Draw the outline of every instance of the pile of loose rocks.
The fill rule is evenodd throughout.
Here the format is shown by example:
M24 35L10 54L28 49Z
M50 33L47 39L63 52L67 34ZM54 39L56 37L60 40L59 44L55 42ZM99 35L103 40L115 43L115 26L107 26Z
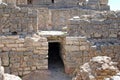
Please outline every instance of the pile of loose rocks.
M76 69L76 74L77 72L76 77L73 78L73 80L120 80L120 72L117 67L117 63L116 62L112 62L110 57L104 56L96 56L98 57L94 57L87 63L86 63L83 65L78 69Z
M17 76L8 74L6 73L4 73L4 67L1 66L1 63L0 66L0 80L23 80Z

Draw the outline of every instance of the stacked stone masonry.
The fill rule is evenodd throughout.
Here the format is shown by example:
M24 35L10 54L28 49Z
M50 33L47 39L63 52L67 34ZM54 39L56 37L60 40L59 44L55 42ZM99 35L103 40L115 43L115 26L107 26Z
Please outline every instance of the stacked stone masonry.
M118 67L120 70L120 65L119 67L120 61L119 57L120 55L120 41L116 39L106 39L96 40L98 39L91 40L87 40L87 38L85 37L66 37L66 42L64 47L65 51L64 49L65 53L64 51L65 55L64 54L65 58L64 56L65 61L64 59L65 63L64 61L65 65L65 69L66 73L71 74L73 74L75 69L87 62L93 57L98 56L107 56L111 57L114 62L118 62Z
M34 0L32 4L28 5L28 0L3 0L1 1L5 3L0 3L0 57L2 60L2 64L7 72L21 76L23 76L35 70L48 69L48 46L49 38L45 36L41 37L40 36L42 35L31 36L35 34L39 33L39 31L44 30L51 31L49 30L62 31L67 33L67 34L63 36L58 36L56 40L54 40L60 42L61 48L61 56L64 63L65 68L65 72L69 74L73 74L74 70L79 66L89 61L92 57L99 56L108 56L112 58L112 60L116 62L116 61L120 64L120 57L119 59L120 53L120 12L108 11L96 11L96 9L99 10L108 10L109 6L107 5L108 1L109 0L89 0L86 4L86 0L65 0L54 0L55 5L51 1L47 0ZM52 36L53 40L57 36ZM120 66L119 64L118 67L120 70ZM17 6L15 5L19 5L19 7ZM92 4L97 3L94 5ZM103 6L103 8L100 7ZM99 5L96 4L98 3Z
M79 65L77 64L82 64L87 61L89 61L90 57L88 55L88 51L90 47L90 43L88 42L87 41L85 37L67 37L66 40L65 47L64 45L65 53L65 69L66 73L70 73L69 74L73 73L74 69Z
M14 6L9 5L4 3L3 3L1 4L0 5L0 34L3 35L3 34L6 35L17 34L21 35L21 34L25 35L29 33L29 34L33 34L32 33L37 31L37 12L38 11L27 8L22 8Z
M14 1L13 3L17 2L15 3L18 5L43 5L48 7L52 7L50 6L57 8L62 8L60 7L64 8L65 6L65 8L72 7L77 7L75 6L88 9L97 10L110 10L110 8L108 4L108 0L87 0L89 1L83 0L73 0L75 1L71 0L11 0ZM8 3L12 1L6 1Z
M69 35L74 36L80 35L85 36L88 38L100 39L111 38L118 38L119 40L120 36L120 21L119 23L120 19L120 13L118 12L114 12L110 11L112 12L106 12L94 13L91 15L82 15L77 19L74 18L70 19L69 23L68 24L68 29Z
M31 71L43 69L48 69L48 61L47 59L48 55L47 57L48 52L47 49L48 51L48 46L47 39L42 37L31 37L21 38L18 36L1 36L0 39L0 56L2 61L2 65L6 68L4 69L9 69L6 71L11 71L8 73L11 73L17 75L22 76L31 72Z

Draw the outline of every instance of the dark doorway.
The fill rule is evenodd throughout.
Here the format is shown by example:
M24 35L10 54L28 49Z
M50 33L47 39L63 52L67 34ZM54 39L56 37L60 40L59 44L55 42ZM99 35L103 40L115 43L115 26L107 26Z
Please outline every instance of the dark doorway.
M31 0L27 0L28 5L29 4L32 4L33 1Z
M52 0L52 3L54 3L54 0Z
M15 31L11 33L13 34L11 35L17 35L17 32Z
M61 53L60 50L61 52L60 43L56 42L50 42L49 45L49 50L48 54L49 58L48 59L48 66L49 70L53 68L57 68L62 67L64 68L63 61L62 61L60 53Z

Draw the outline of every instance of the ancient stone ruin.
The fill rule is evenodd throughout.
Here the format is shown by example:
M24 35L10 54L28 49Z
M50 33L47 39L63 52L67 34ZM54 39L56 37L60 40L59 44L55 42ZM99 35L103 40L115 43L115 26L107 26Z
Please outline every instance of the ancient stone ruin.
M77 73L76 77L73 78L73 80L119 80L120 78L120 72L117 67L116 64L116 62L112 62L110 57L102 56L98 56L93 58L87 63L86 63L80 67L79 68L77 71L76 69Z
M2 64L5 68L5 72L16 75L22 77L34 71L45 70L49 70L52 64L53 65L58 62L57 61L61 60L64 70L66 74L73 75L75 70L79 67L78 66L82 65L87 62L92 58L98 56L106 56L111 57L112 61L116 62L119 64L117 66L119 70L120 68L120 32L120 12L118 11L110 11L110 7L108 4L108 0L0 0L0 56Z
M1 60L0 63L0 80L23 80L18 77L19 76L12 75L5 73L4 72L4 68L5 67L1 66Z

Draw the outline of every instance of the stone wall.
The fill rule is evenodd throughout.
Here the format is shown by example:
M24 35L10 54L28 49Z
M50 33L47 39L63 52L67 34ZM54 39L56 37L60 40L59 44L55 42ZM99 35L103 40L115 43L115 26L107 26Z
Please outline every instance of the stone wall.
M120 64L120 58L119 60L120 53L119 55L120 49L119 51L120 47L120 41L117 39L103 39L99 40L101 39L97 40L98 39L91 40L87 40L87 38L85 37L66 37L65 43L66 42L63 47L64 47L64 58L65 72L69 74L73 74L75 69L80 66L89 61L92 57L101 56L107 56L111 57L113 61L118 62L118 67L120 70L119 62Z
M16 5L27 5L28 4L28 0L16 0Z
M85 27L88 28L92 26L103 26L103 27L111 25L111 27L117 24L119 24L119 18L117 18L113 17L106 20L105 21L93 20L89 22L85 21L83 18L84 15L90 15L98 13L97 11L84 9L75 8L63 9L58 9L44 8L46 7L42 8L43 7L39 8L33 7L26 8L28 7L25 7L21 8L21 10L18 10L18 12L14 12L16 15L19 12L20 16L13 15L16 16L14 17L18 19L18 23L21 23L22 26L27 27L25 26L29 27L26 31L22 31L25 32L29 31L32 32L32 30L33 28L33 31L38 31L35 29L42 30L61 30L65 27L70 27L71 31L70 29L71 33L74 33L76 34L73 35L80 35L78 34L75 33L75 32L81 33L82 32L74 31L76 28L82 28L83 26L87 26ZM76 17L74 16L80 16L82 20L77 22L73 21L69 21L72 17ZM98 15L94 15L95 17L99 17L99 13ZM75 26L73 30L72 31L71 27ZM19 19L25 20L24 22ZM5 10L2 8L1 8L1 9ZM8 10L10 10L9 7ZM113 20L110 19L114 18L113 19ZM111 21L115 20L114 21L114 22ZM19 31L20 30L16 31L19 32ZM110 23L112 24L107 24ZM81 26L82 26L82 27L78 27ZM106 29L105 27L104 30ZM12 10L14 10L13 8ZM9 12L8 14L10 14ZM29 30L30 28L31 30ZM107 16L106 17L107 19ZM87 24L84 24L85 23ZM80 24L82 25L79 25Z
M86 9L95 10L102 10L103 11L108 10L106 11L110 10L110 6L108 4L108 0L87 0L89 1L83 0L73 0L75 1L71 0L34 0L30 1L31 2L30 5L35 5L44 6L42 5L46 6L45 5L48 7L57 8L66 8L70 7L68 8L74 7L78 7ZM16 0L17 1L16 3L15 0L14 0L13 0L14 2L15 3L18 5L27 5L25 6L29 5L29 1L26 0ZM11 0L11 1L7 1L8 3L11 2L13 1L12 0Z
M111 37L115 36L114 34L118 35L119 37L118 33L119 35L119 18L120 20L119 15L120 13L118 12L106 11L108 12L102 12L102 11L100 12L92 10L82 9L76 8L72 8L66 9L68 8L61 9L57 9L41 8L37 8L38 10L38 18L39 22L38 24L39 30L63 30L64 27L68 27L68 34L70 34L70 36L80 35L84 35L88 37L96 37L97 34L97 36L101 36L103 35L105 37L111 36ZM80 20L78 19L79 20L70 19L72 18L76 17L76 16L80 18ZM107 29L107 34L106 32ZM99 33L94 33L97 32ZM99 28L99 32L98 30ZM84 24L85 23L87 24ZM114 33L115 32L117 33Z
M66 8L62 9L56 9L42 8L37 8L38 10L38 18L39 22L38 20L39 23L38 24L39 30L61 30L65 27L66 27L68 23L70 18L73 18L71 17L78 15L76 16L80 16L84 14L88 15L89 13L89 15L93 13L95 13L95 11L89 10L85 10L77 8L72 8L66 9L68 8L64 9Z
M65 67L65 72L69 74L73 73L74 69L79 65L77 64L82 64L86 62L87 61L89 61L90 57L88 55L89 52L88 52L90 48L90 44L86 39L85 37L66 37L65 44L64 45L64 49L65 53L64 57L65 61L64 59Z
M110 10L110 6L108 4L108 0L88 0L87 4L86 2L86 7L90 9L97 10Z
M93 15L83 15L79 17L70 19L70 22L68 24L68 34L72 36L80 36L78 35L86 36L88 38L94 38L98 39L107 38L120 38L119 35L120 37L120 22L119 24L120 19L119 15L120 13L118 12L114 13L116 12L103 12L99 13L95 14L97 13L94 14L93 12Z
M50 29L51 25L51 13L49 9L47 8L38 8L38 28L39 30L43 30Z
M16 0L3 0L1 1L10 5L16 5Z
M120 64L120 58L119 60L120 54L120 40L118 39L102 39L98 40L94 39L95 40L91 40L90 43L92 43L92 47L91 45L89 53L92 57L96 56L100 56L98 55L102 56L106 56L111 57L111 58L114 62L118 62L118 69L120 69L119 62Z
M42 5L51 4L52 2L52 0L33 0L32 3L34 5Z
M26 6L25 5L27 6L28 5L48 5L52 4L52 0L20 0L16 0L16 4L21 6L22 5ZM28 2L30 1L31 3Z
M37 12L38 11L27 8L22 8L14 6L12 6L5 4L0 4L0 14L1 12L0 17L0 33L1 35L5 34L3 35L19 34L24 34L24 35L29 33L30 34L36 32L38 30L37 27L38 26L37 23L38 23L37 20Z
M1 66L1 61L0 61L0 80L9 80L9 79L12 79L12 80L23 80L17 76L14 75L10 75L10 74L4 73L4 67L3 66ZM1 60L1 59L0 59Z
M77 6L77 3L80 1L76 0L72 1L74 0L54 0L55 5L62 7L66 7Z
M2 60L2 64L5 68L6 71L13 74L17 75L22 76L31 72L31 71L44 69L48 69L48 46L47 39L43 37L30 37L20 38L20 36L1 36L0 39L0 57Z

